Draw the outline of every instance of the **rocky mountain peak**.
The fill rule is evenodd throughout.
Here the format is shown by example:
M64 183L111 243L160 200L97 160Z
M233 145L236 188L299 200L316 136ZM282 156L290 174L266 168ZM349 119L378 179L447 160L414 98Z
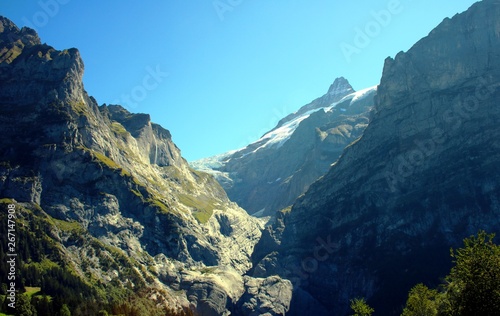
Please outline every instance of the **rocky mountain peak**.
M355 93L346 78L341 77L336 79L325 95L283 119L277 127L265 134L258 140L241 149L191 163L193 167L214 174L231 198L251 214L258 217L273 215L278 211L289 206L316 180L325 174L339 157L345 147L360 137L371 118L376 92L376 88L368 88Z
M2 48L0 51L0 64L5 62L8 63L12 62L20 53L25 47L30 47L41 44L40 40L35 30L25 27L20 29L10 20L0 15L0 45Z
M37 230L37 240L48 240L58 254L49 258L61 269L71 269L80 281L93 287L106 287L106 291L119 291L154 300L156 304L179 310L192 310L199 315L230 315L229 310L283 310L272 314L284 314L289 306L292 288L289 281L274 278L257 280L243 275L252 267L251 254L261 235L263 221L253 218L231 201L213 177L191 169L172 140L169 131L152 122L149 114L131 113L119 105L99 105L84 89L82 79L84 67L78 49L58 50L40 42L35 32L27 28L20 29L7 19L2 18L0 32L0 132L0 195L9 199L0 199L0 210L7 202L19 205L19 216L32 223L45 223L50 229ZM20 260L20 265L30 262L37 263L47 258L46 254L36 255L32 252ZM23 231L18 231L20 241L33 234L23 224ZM71 234L74 227L79 237L77 244L65 234ZM40 276L25 286L40 286L42 281ZM68 232L58 231L58 224L71 228ZM98 285L90 280L103 280ZM258 285L262 293L254 291Z
M349 94L355 92L355 91L350 84L348 80L343 77L340 77L335 79L335 80L330 86L328 90L327 95L334 96L340 96L340 99L341 98L347 94Z
M276 129L282 126L286 123L291 121L303 115L309 111L329 106L333 103L339 101L344 97L354 92L355 91L350 84L346 78L342 77L337 77L334 81L330 86L327 93L320 97L315 99L309 103L303 106L297 111L291 114L280 120L275 128Z
M85 96L82 81L84 66L79 51L74 48L59 51L46 44L41 44L39 37L35 31L25 27L20 29L8 19L0 16L0 82L2 86L0 93L0 98L18 106L32 106L37 103L38 107L31 114L39 113L47 110L46 106L56 104L58 100L75 107L81 105ZM39 82L40 84L34 85L29 82ZM45 107L41 108L43 103Z

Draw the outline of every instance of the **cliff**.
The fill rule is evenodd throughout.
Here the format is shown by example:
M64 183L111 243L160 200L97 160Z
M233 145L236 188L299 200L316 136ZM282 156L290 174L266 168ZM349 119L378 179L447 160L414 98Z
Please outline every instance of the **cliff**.
M241 306L257 294L248 291L257 280L242 277L253 266L250 257L260 236L263 223L253 218L226 197L226 193L211 176L191 169L172 140L169 131L152 122L148 114L133 114L118 105L101 105L85 91L82 80L84 65L77 48L60 51L42 43L34 31L27 28L19 29L3 16L0 20L0 134L0 195L18 206L20 219L41 223L36 228L37 241L48 240L57 258L42 253L36 257L29 251L21 263L23 267L48 261L65 270L77 275L80 280L100 289L106 288L104 296L119 290L142 293L157 303L178 310L190 308L194 312L206 315L226 315L231 310L242 314ZM291 288L289 281L275 280L284 290L283 299L266 295L245 310L261 309L282 315L290 303L285 292ZM46 277L41 275L25 286L39 286ZM51 223L56 223L53 229L43 230ZM31 234L23 229L21 239ZM270 300L278 303L261 305Z
M408 51L386 60L376 100L374 116L361 138L345 150L341 157L326 175L311 186L307 193L298 200L284 219L278 254L270 254L262 260L258 271L282 269L295 286L294 296L295 314L300 315L301 297L313 297L316 303L324 307L323 312L330 315L346 315L350 298L367 297L379 315L395 315L402 312L396 308L403 304L408 290L417 282L437 285L450 268L449 247L460 245L462 239L476 233L480 229L497 233L500 228L500 171L498 163L500 156L500 88L500 22L500 0L484 0L473 5L469 10L443 22Z

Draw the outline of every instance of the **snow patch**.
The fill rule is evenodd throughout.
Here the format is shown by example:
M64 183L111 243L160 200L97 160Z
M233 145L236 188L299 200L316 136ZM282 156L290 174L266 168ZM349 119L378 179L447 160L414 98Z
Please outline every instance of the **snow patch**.
M280 127L276 129L271 131L263 136L259 141L267 139L269 140L257 149L260 149L266 147L270 145L276 145L278 149L288 140L302 121L309 117L312 112L316 112L316 110L307 112L303 115L292 120L284 124Z
M357 102L367 97L373 92L377 90L378 85L376 85L350 94L344 97L340 100L331 104L327 107L317 108L306 112L300 116L292 119L281 126L267 133L256 141L243 148L231 151L215 156L198 160L190 163L191 167L203 171L211 173L220 177L226 177L229 175L219 172L213 172L216 170L224 166L231 158L235 153L243 151L255 146L254 150L246 152L237 158L241 158L254 153L261 149L272 146L276 146L276 148L280 148L285 142L289 140L292 135L303 120L307 119L310 115L318 111L323 110L325 113L331 111L340 104L350 100L348 107ZM337 109L343 112L347 112L347 108L343 106L344 107Z
M378 85L376 85L371 87L352 93L346 96L340 100L334 103L329 106L315 109L308 111L302 115L291 120L285 123L281 126L269 132L262 137L254 143L262 142L267 139L263 144L255 149L252 153L265 147L274 145L279 148L288 140L295 131L301 122L309 117L313 113L322 110L326 112L330 111L338 105L350 99L349 107L354 103L361 100L377 89ZM344 108L339 109L344 112L348 110Z
M378 85L376 85L371 87L355 92L354 95L353 99L351 100L351 104L365 98L372 92L377 90Z

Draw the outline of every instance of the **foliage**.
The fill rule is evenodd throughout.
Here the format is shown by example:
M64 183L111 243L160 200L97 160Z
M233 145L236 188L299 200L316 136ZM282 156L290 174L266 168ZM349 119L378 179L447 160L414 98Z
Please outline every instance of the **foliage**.
M181 311L174 310L150 300L143 278L144 271L140 272L135 269L134 259L126 256L120 249L106 245L97 239L92 238L78 223L56 220L35 205L17 204L17 248L19 267L18 298L17 303L19 308L15 310L8 310L4 295L0 295L2 305L0 311L12 315L18 311L18 315L54 316L65 315L81 316L96 315L141 315L186 316L194 315L189 309ZM58 230L58 236L63 236L70 243L81 247L85 246L94 252L102 267L108 267L119 271L121 280L130 280L135 286L133 290L123 286L117 279L105 284L97 280L85 278L78 274L61 248L61 241L52 236L54 229ZM3 247L7 244L5 226L0 224L0 275L6 275L9 268L6 264L6 255ZM14 202L3 198L0 202L0 222L6 222L7 204ZM0 280L0 294L5 294L8 286Z
M28 296L23 294L19 294L21 295L17 295L16 302L15 315L24 316L34 316L36 315L36 311L34 307L30 304L30 300Z
M128 134L127 130L125 129L123 125L118 122L114 121L111 124L111 130L116 134L122 136L127 136Z
M59 312L59 316L71 316L71 313L67 305L65 304L63 304L60 311Z
M45 295L39 295L37 296L33 296L31 300L31 303L35 308L37 312L37 316L50 316L55 315L54 309L53 308L53 304L51 300L52 299Z
M85 116L89 114L89 110L87 105L82 101L71 101L73 102L69 102L69 105L72 110L79 115L81 115Z
M451 255L454 260L455 265L446 279L446 292L450 307L451 314L456 315L497 315L500 308L500 247L493 243L494 234L488 234L481 230L476 237L472 236L464 240L464 247L457 250L451 250Z
M355 313L351 316L371 316L374 311L374 309L369 306L363 298L358 298L351 300L350 306L352 310Z
M189 207L193 208L193 216L202 224L206 223L210 219L213 214L214 209L216 208L215 203L211 198L203 196L197 196L185 194L179 194L178 198L181 203Z
M439 293L435 290L432 290L422 284L419 284L411 289L405 308L404 308L402 316L433 316L438 314L436 299Z
M448 276L441 292L429 289L420 283L410 291L402 316L416 315L464 316L473 315L489 316L497 315L500 308L500 247L493 242L495 234L488 234L484 231L480 231L477 235L464 239L464 247L456 250L451 249L451 256L455 265Z

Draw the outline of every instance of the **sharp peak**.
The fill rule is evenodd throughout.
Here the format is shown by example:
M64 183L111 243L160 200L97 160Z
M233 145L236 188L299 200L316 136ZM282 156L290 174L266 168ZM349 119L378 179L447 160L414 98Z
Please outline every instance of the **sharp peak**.
M15 42L20 39L24 42L22 43L29 46L41 44L39 37L36 31L33 29L25 26L25 27L20 28L11 20L4 16L0 15L0 36L3 38L0 38L0 42L5 43Z
M355 91L347 79L342 76L337 78L336 78L332 84L330 86L327 93L330 94L343 94L347 92L355 92Z

